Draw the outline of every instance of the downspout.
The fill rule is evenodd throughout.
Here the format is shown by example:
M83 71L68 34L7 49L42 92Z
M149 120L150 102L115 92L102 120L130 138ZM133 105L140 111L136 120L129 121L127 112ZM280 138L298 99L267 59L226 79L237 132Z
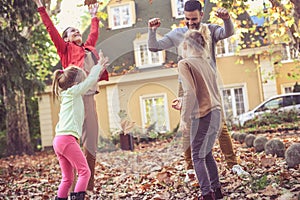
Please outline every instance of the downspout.
M260 55L255 54L255 58L257 55L257 73L259 85L258 83L259 87L260 99L260 102L263 102L264 100L264 95L263 95L264 93L262 85L263 84L262 82L261 71L260 56Z

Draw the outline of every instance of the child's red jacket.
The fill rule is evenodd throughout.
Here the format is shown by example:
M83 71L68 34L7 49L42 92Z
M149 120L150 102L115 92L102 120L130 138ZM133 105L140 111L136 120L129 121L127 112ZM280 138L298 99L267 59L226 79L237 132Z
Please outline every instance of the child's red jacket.
M90 32L86 41L86 42L81 45L83 46L79 46L74 43L70 42L65 42L55 27L47 13L45 7L39 7L37 12L39 12L43 22L46 27L49 34L56 48L62 64L63 68L67 68L68 66L73 65L83 68L85 55L85 49L89 50L95 55L98 60L99 56L95 48L96 43L98 38L99 20L97 17L92 18ZM99 77L99 81L104 80L108 81L109 77L106 69L102 74L101 72L101 77Z

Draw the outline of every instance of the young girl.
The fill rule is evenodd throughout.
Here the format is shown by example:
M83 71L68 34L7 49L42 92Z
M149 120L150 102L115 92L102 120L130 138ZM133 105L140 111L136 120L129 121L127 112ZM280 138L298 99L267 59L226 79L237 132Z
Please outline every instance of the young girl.
M215 196L214 191L221 192L217 166L212 153L212 149L220 129L221 120L221 100L217 84L216 72L214 68L210 66L210 62L208 45L209 41L208 39L210 34L208 28L204 26L203 29L198 31L194 30L188 31L185 36L182 44L183 50L183 59L178 63L179 75L182 81L184 93L181 114L180 130L185 131L189 129L188 125L190 120L192 120L190 130L191 137L192 157L196 174L201 190L201 197L198 199L212 200L216 199Z
M100 73L107 65L108 59L103 57L102 53L100 53L100 58L98 64L91 68L90 74L86 78L86 74L80 67L71 66L64 70L56 70L54 73L54 77L52 87L54 96L59 96L61 101L60 105L59 120L56 127L56 135L53 141L53 147L58 159L62 173L62 179L57 194L56 200L67 200L68 196L68 192L74 180L74 168L78 173L78 177L74 192L71 193L71 199L84 200L86 190L91 173L84 155L77 141L82 136L82 127L85 114L82 94L83 96L92 86L96 84Z
M61 37L47 13L45 8L41 2L41 0L33 0L36 4L38 8L38 11L56 48L61 61L62 67L65 68L74 65L84 69L88 74L91 67L94 66L99 58L95 46L98 39L99 31L99 20L96 15L98 8L98 3L89 6L89 11L92 17L91 24L90 33L85 43L83 43L81 34L78 29L71 27L66 28ZM83 99L85 107L85 111L86 115L83 127L82 138L83 149L91 171L91 177L87 188L89 191L93 191L94 185L94 173L98 140L98 117L95 109L96 105L95 104L94 95L98 93L97 87L93 87L84 95ZM108 80L108 74L105 68L104 71L99 78L99 80Z

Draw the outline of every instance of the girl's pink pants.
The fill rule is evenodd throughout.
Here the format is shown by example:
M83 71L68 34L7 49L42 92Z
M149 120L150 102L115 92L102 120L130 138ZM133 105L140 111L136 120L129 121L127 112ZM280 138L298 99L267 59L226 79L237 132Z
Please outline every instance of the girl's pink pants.
M53 147L58 159L61 168L62 174L62 178L57 194L58 198L67 198L69 190L73 182L74 178L74 169L76 169L78 176L77 182L74 191L75 192L87 191L86 190L91 174L90 170L85 157L75 137L70 135L59 135L54 138L53 143Z

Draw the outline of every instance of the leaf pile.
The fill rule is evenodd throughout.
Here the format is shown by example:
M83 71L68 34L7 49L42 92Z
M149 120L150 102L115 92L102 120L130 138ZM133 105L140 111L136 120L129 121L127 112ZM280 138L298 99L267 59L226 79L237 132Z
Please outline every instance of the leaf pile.
M176 138L171 140L159 141L135 146L135 151L117 151L106 153L98 153L95 176L95 190L93 195L89 195L88 199L101 199L160 200L170 200L174 199L195 200L200 193L198 182L194 180L188 183L184 183L185 174L184 167L184 161L181 148L181 138ZM232 200L251 199L264 199L295 200L299 199L300 185L300 172L299 167L296 169L288 169L283 158L279 158L261 153L256 153L253 148L246 148L244 144L233 141L235 150L240 158L240 163L243 168L251 174L251 177L239 177L230 170L226 168L224 157L217 143L215 146L214 153L218 166L222 188L226 197L224 199ZM53 151L46 151L37 153L33 156L26 155L3 158L0 161L0 199L53 199L56 193L61 177L59 165L57 160ZM269 138L279 137L287 147L295 142L300 142L299 136L299 132L291 134L265 134Z

